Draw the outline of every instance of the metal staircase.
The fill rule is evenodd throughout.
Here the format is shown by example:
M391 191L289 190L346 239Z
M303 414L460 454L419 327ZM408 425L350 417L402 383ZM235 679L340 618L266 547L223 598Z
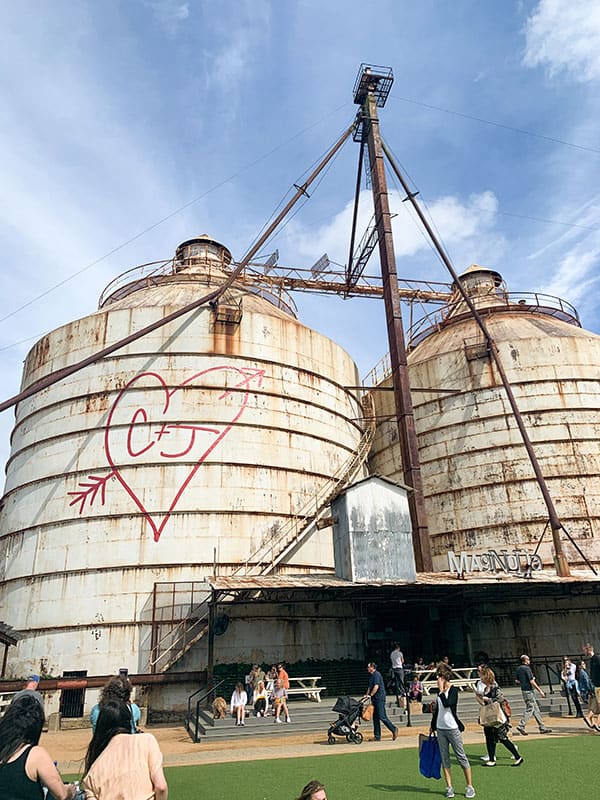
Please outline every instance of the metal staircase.
M337 493L354 478L367 459L375 432L376 421L372 394L364 394L361 403L363 411L364 425L362 436L357 448L350 458L341 467L298 512L281 526L273 537L259 546L240 567L233 571L232 575L268 575L295 549L317 529L320 521L328 514L330 503Z
M272 538L262 544L231 575L266 575L272 572L304 541L318 528L319 524L328 514L331 501L341 489L353 480L367 459L375 433L376 419L372 395L367 393L361 399L364 423L362 435L356 450L342 466L297 513L283 524ZM178 602L179 616L176 620L175 605L170 608L171 618L153 620L152 644L148 661L148 671L154 673L167 671L207 633L210 589L202 589L202 583L193 583L188 609L184 612L183 604ZM172 583L173 593L177 591L178 584Z

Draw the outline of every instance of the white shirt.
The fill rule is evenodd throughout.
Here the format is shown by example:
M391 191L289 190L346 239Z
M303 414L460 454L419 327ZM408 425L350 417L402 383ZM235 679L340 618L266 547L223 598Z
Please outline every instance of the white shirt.
M234 709L239 706L247 706L247 694L245 691L239 692L237 690L232 693L230 708L232 714Z
M390 657L392 666L393 669L399 668L399 669L403 668L404 660L403 653L398 649L394 649L391 653Z
M438 695L437 701L438 705L437 728L446 730L453 729L458 729L458 725L453 715L450 707L445 707L442 703L440 698ZM439 693L444 695L447 693Z

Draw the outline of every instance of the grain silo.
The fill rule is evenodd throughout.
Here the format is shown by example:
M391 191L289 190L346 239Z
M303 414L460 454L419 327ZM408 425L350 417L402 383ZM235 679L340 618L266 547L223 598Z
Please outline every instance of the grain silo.
M123 665L133 672L146 672L142 639L148 634L143 621L156 583L198 581L208 574L229 574L260 550L277 555L279 528L310 504L320 488L346 468L361 439L361 408L351 388L358 385L357 369L348 354L335 343L298 322L291 298L269 293L258 281L241 279L218 298L18 403L1 516L0 607L10 610L11 624L25 635L9 668L16 677L37 669L55 675L75 669L102 676ZM173 260L128 271L104 291L98 312L58 328L39 341L27 356L23 376L23 389L184 306L223 283L232 270L230 251L205 235L181 244ZM325 529L310 538L287 559L295 572L332 569L331 532Z
M413 333L408 360L434 569L448 570L448 552L502 550L525 547L531 552L542 539L539 551L545 565L552 567L551 535L542 536L547 519L546 508L500 380L474 318L454 287L452 298L443 311L424 319ZM509 294L498 272L473 265L460 279L483 319L498 349L563 526L590 562L600 562L600 336L581 329L576 311L565 301L539 294ZM398 479L402 474L395 426L385 418L394 412L391 392L376 392L378 425L370 461L371 470ZM564 548L570 564L582 566L585 562L565 535Z

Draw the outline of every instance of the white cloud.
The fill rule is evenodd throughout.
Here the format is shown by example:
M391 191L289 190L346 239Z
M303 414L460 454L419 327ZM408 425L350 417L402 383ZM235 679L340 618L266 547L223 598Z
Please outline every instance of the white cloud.
M592 293L592 288L597 286L600 279L600 233L595 233L584 237L561 256L556 269L549 282L540 291L557 297L566 298L575 305L582 304L588 306L591 298L595 299L597 292L596 288Z
M448 249L459 270L480 259L488 264L498 257L503 248L503 240L494 230L498 204L495 195L490 190L477 194L472 194L464 202L453 196L440 197L428 206L428 213L432 226ZM353 202L349 202L333 219L315 230L295 221L288 226L287 235L292 241L292 247L301 259L315 260L326 251L334 262L347 263L353 206ZM396 258L416 256L420 252L430 250L431 246L428 238L414 214L398 193L392 192L390 196L390 212L396 215L392 220ZM360 210L357 228L357 245L372 216L372 204L370 191L362 191L360 201ZM372 258L376 260L376 251Z
M528 67L545 66L551 78L564 71L578 83L600 79L600 4L595 0L576 0L570 3L563 0L541 0L526 24L526 47L523 62Z

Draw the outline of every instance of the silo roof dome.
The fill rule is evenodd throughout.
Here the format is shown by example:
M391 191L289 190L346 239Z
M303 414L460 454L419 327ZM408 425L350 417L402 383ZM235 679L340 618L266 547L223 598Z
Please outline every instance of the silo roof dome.
M462 283L464 278L469 278L470 276L477 275L480 277L487 276L493 280L495 286L499 286L504 282L501 274L491 268L475 264L471 264L459 277Z

